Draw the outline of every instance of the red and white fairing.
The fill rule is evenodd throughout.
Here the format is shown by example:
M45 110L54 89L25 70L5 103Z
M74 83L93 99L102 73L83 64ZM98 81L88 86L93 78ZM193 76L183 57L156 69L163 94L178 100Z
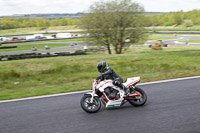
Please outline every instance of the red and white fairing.
M105 99L106 99L107 102L106 107L119 106L120 106L123 100L124 100L123 95L124 97L124 90L120 88L117 86L113 85L113 80L106 80L102 81L98 84L95 80L93 83L93 88L97 89L101 92L103 93ZM107 96L106 97L105 93L102 92L104 92L105 88L108 88L106 87L110 87L119 91L120 97L118 100L109 100ZM126 82L122 84L125 85L123 86L129 87L129 86L137 84L140 80L140 77L131 77L133 78L128 78Z
M129 78L122 84L127 87L126 89L129 89L129 94L128 92L125 96L125 89L119 88L118 86L113 85L113 80L106 80L99 82L95 79L92 84L92 92L85 93L80 102L81 104L81 106L86 112L93 113L97 112L101 107L101 103L102 103L107 107L105 108L119 107L123 105L127 102L134 106L142 106L146 103L147 99L147 97L144 91L140 88L135 85L140 82L140 77L133 77Z
M113 88L117 86L114 86L112 82L114 81L110 80L103 80L105 81L101 81L96 87L96 89L101 90L99 91L103 92L105 88L109 87L113 87Z
M128 87L134 84L136 84L140 81L140 77L130 77L132 78L127 78L127 81L124 83L122 84L127 87Z
M105 99L107 102L106 107L120 106L122 102L124 94L124 91L117 86L113 85L113 80L103 80L105 81L101 81L98 85L97 83L96 88L97 89L102 92L103 92L103 95ZM117 100L110 100L106 95L104 92L105 88L108 88L106 87L110 87L119 91L120 98Z

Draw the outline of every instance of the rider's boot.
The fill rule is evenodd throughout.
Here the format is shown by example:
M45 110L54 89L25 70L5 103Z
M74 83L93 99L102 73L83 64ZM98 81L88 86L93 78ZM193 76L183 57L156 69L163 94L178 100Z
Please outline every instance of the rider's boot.
M125 96L129 94L131 92L129 90L125 85L124 88L123 88L125 92L124 96L125 94Z
M130 91L127 87L122 84L120 85L122 89L123 89L125 93L124 96L127 96L130 92Z

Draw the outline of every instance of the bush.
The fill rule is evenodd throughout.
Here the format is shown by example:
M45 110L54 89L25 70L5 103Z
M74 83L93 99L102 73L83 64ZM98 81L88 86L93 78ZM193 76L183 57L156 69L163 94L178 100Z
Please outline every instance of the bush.
M193 25L193 24L192 20L188 19L186 19L186 21L185 19L183 23L184 27L192 27Z
M8 72L1 75L0 76L1 79L5 79L18 78L21 76L20 73L19 73L14 70L12 70Z

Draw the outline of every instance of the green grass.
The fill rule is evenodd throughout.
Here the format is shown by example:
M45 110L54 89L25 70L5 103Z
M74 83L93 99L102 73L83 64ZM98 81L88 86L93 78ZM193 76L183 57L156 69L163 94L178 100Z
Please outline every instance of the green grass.
M181 25L179 26L161 26L149 27L145 28L148 30L157 31L200 31L200 25L195 25L191 27L185 27Z
M13 46L17 44L21 44L16 46L18 47L16 48L4 49L0 49L0 52L6 52L15 51L30 50L33 48L31 47L36 47L38 49L45 49L43 48L47 45L51 48L62 47L69 46L69 44L31 44L34 43L42 43L46 42L44 43L50 42L48 43L52 42L50 43L55 42L75 42L84 41L84 38L76 38L74 39L69 39L53 40L38 41L32 42L27 42L17 43L13 43L9 44L9 45L9 46ZM177 37L149 37L146 39L151 40L161 40L159 39L164 40L173 39L177 39ZM8 44L3 44L2 46L7 46ZM136 43L139 45L142 43ZM21 45L22 44L24 45Z
M69 44L32 44L32 45L17 45L17 48L0 49L0 52L10 52L10 51L23 51L23 50L31 50L32 49L32 47L36 47L37 49L45 49L45 46L49 46L50 48L57 48L57 47L66 47L66 46L71 46ZM6 44L3 45L1 46L6 46ZM12 46L12 45L9 45L9 46ZM16 45L13 45L13 46L16 46Z
M63 47L70 46L69 44L31 44L34 43L42 43L46 42L44 43L50 42L48 43L57 42L75 42L84 41L84 38L76 38L72 39L68 39L54 40L40 41L30 42L14 43L9 44L9 46L13 46L17 45L17 48L4 49L0 49L0 52L4 52L17 51L26 50L30 50L33 48L31 47L36 47L38 49L45 49L43 48L47 45L51 48ZM0 47L3 46L8 46L8 44L2 44Z
M51 33L59 32L68 32L77 33L82 31L73 31L76 30L81 30L79 26L77 25L72 25L70 26L58 26L46 27L44 30L44 27L39 27L23 28L19 28L6 30L2 30L0 33L0 34L5 35L15 35L32 34L49 33L51 34L48 35L52 35ZM200 25L195 25L191 27L175 26L161 26L149 27L145 28L150 31L191 31L200 31Z
M148 37L147 40L167 40L174 39L178 39L178 37Z
M96 78L99 74L97 71L96 64L101 61L106 61L117 73L119 75L124 78L136 76L141 76L141 81L143 82L174 78L198 75L200 75L200 47L196 47L192 46L184 47L178 46L180 47L172 47L166 48L158 51L152 50L146 47L144 48L134 48L128 49L125 54L117 55L108 55L107 52L101 52L89 53L88 55L72 56L60 57L56 57L37 59L31 59L10 61L0 62L0 100L7 99L20 98L25 97L41 95L75 91L83 90L87 90L91 88L91 84L92 80Z
M66 33L66 30L70 31L70 30L72 31L76 29L76 30L81 29L77 26L75 25L71 25L69 26L56 26L48 27L45 29L42 28L44 27L38 27L24 28L20 28L5 30L1 31L1 34L6 35L16 35L31 34L44 33L48 33L46 32L50 33L58 31L62 31L60 32L65 31Z

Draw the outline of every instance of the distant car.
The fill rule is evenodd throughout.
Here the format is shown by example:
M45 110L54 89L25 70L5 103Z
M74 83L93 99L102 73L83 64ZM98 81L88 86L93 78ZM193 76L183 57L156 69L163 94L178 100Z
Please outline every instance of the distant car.
M13 37L9 40L5 42L11 43L20 42L21 42L20 38L19 40L18 37Z
M56 38L56 35L52 35L50 36Z
M43 40L47 38L45 37L36 36L35 39L39 40Z
M76 34L72 34L72 37L76 37L78 35Z
M14 37L10 39L13 41L20 40L17 38L19 37Z
M26 38L24 37L18 37L18 39L22 40L26 40Z
M36 40L34 36L26 36L26 40L29 41L35 41Z
M56 38L71 38L72 37L71 33L57 33L56 36Z
M45 48L46 50L50 49L50 47L46 45Z
M0 37L0 41L4 42L9 41L12 39L5 37Z
M37 48L36 47L32 47L32 51L37 51Z
M55 37L50 36L46 36L46 39L55 39Z

